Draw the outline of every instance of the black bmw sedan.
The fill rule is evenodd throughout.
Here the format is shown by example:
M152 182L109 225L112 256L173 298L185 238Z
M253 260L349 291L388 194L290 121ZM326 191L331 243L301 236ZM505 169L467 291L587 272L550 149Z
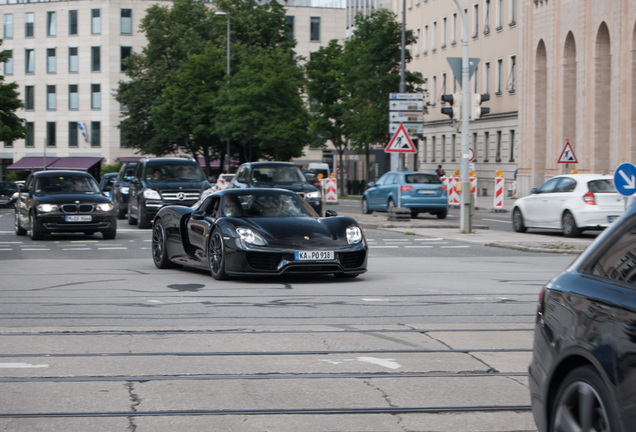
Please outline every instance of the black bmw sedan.
M602 431L607 432L632 431L636 422L636 206L632 205L623 217L602 233L574 263L542 289L537 306L533 357L529 370L529 381L534 418L539 431Z
M152 257L157 268L167 268L182 265L208 270L215 279L225 279L232 276L279 275L286 273L307 274L332 274L338 277L353 278L366 271L367 259L367 243L361 228L353 218L337 216L332 210L327 211L327 217L320 217L302 197L289 190L273 188L255 188L251 189L227 189L213 193L191 207L179 206L166 206L160 210L154 220L152 238Z
M116 238L117 222L114 203L102 193L95 179L89 173L78 171L39 171L31 174L20 189L15 204L15 233L19 236L26 235L28 231L32 239L36 240L42 238L45 234L78 232L89 234L100 232L106 240Z

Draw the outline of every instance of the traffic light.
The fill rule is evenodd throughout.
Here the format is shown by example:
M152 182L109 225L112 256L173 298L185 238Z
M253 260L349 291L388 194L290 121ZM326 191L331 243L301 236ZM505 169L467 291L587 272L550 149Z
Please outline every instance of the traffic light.
M443 107L441 110L442 113L457 121L461 121L462 97L461 91L457 93L449 94L443 94L441 97L441 101L450 103L451 107Z
M473 93L469 96L471 96L471 105L470 116L471 120L475 120L479 119L482 115L487 114L491 111L489 107L482 107L480 106L482 102L490 100L490 95L487 93L483 94Z

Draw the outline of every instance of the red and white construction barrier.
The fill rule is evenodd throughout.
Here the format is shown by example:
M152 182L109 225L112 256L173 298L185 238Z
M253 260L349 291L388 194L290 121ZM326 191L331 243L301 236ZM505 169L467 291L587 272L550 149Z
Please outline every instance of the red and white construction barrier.
M494 201L494 209L503 209L504 193L504 177L497 177L495 178Z
M338 202L337 185L337 180L335 179L330 178L321 180L324 200L326 202Z
M459 179L455 177L442 177L443 183L446 187L448 195L448 204L451 206L459 206L459 192L457 188L458 183Z
M469 178L471 189L471 194L473 197L473 202L477 201L476 200L477 194L477 178L475 177L471 177Z

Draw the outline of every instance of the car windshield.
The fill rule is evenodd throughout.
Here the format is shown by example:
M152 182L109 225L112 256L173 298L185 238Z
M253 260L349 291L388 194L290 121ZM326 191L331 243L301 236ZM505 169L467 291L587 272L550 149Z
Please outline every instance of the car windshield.
M126 166L122 174L122 178L126 180L130 180L133 175L135 174L136 166L137 165L129 165L131 166Z
M273 165L261 165L257 167L254 167L252 174L252 182L256 185L280 185L303 184L307 182L302 172L298 167L291 165Z
M234 217L316 217L318 216L308 203L304 201L295 194L279 191L261 191L257 192L251 191L243 193L226 194L223 199L223 215Z
M35 188L34 193L39 194L69 193L92 194L100 194L101 192L97 183L90 175L66 174L58 174L56 175L38 176L35 182Z
M164 163L148 164L147 169L146 179L150 181L193 181L197 182L205 180L201 171L196 164L163 162Z
M613 182L609 179L601 179L597 180L593 180L588 182L588 187L590 192L595 193L616 193L617 191Z
M406 184L440 184L442 183L438 176L434 174L429 174L419 173L417 174L407 174L404 176Z
M4 183L0 183L0 194L12 194L18 191L18 188L16 184L11 182L7 183L2 182Z

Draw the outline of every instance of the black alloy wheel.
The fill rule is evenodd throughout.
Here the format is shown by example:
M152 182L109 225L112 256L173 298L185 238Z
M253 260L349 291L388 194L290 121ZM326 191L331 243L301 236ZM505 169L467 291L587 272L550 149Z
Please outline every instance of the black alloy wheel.
M211 275L217 280L222 280L227 279L227 275L225 271L225 254L226 250L223 241L223 237L222 233L219 229L215 229L209 242L208 255L209 264Z
M153 226L151 247L153 262L157 268L162 269L173 268L177 266L173 262L169 260L166 247L167 245L167 237L161 220L157 220Z
M523 233L527 231L527 227L525 225L524 221L523 216L518 208L515 208L513 211L512 221L513 225L513 228L515 232Z
M578 237L582 231L577 226L574 218L572 214L568 211L563 214L562 221L562 231L565 236L570 238L574 237Z
M34 214L30 213L29 219L29 223L30 237L33 240L39 240L43 237L41 233L37 228L36 218Z
M557 395L552 404L551 409L550 430L554 432L578 431L611 432L619 430L616 422L618 415L616 408L616 401L610 396L610 392L597 372L591 366L582 366L569 373L559 387Z

